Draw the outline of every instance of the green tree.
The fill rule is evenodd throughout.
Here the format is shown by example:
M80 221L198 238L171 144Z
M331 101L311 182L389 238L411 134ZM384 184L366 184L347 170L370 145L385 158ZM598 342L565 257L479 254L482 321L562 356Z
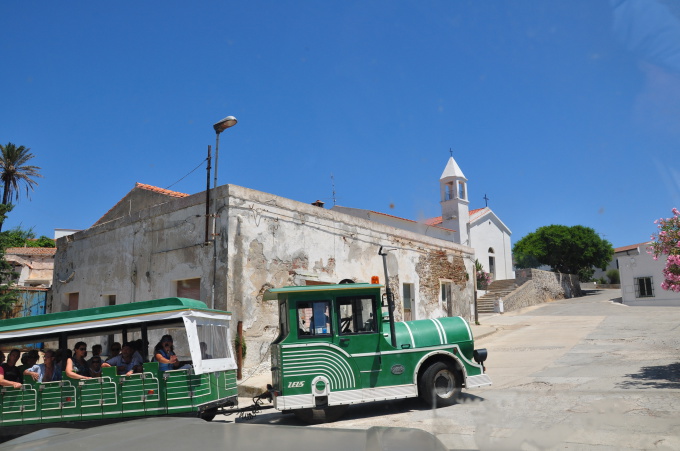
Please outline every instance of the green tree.
M594 267L605 269L612 259L614 252L612 245L608 241L601 238L592 228L581 226L550 225L538 228L535 232L528 234L516 243L513 248L514 257L518 268L536 267L546 265L556 272L579 275L580 281L588 281L592 276Z
M606 275L609 280L610 285L611 284L620 284L620 274L618 269L611 269L606 272Z
M0 145L0 178L4 185L3 190L2 205L9 206L13 196L15 200L19 199L20 186L25 185L27 198L29 195L29 191L39 184L33 179L42 176L38 171L40 167L27 164L34 156L30 151L30 149L23 146L17 146L11 142L6 145ZM0 211L0 230L2 230L5 215L10 210L4 207L6 211Z
M17 275L17 273L13 271L12 265L4 260L4 249L0 253L0 315L5 318L12 310L18 299L18 295L17 291L13 289L13 281Z
M49 237L43 236L36 238L33 229L23 229L19 227L16 227L6 231L0 232L0 249L4 252L7 248L14 247L55 247L55 241Z

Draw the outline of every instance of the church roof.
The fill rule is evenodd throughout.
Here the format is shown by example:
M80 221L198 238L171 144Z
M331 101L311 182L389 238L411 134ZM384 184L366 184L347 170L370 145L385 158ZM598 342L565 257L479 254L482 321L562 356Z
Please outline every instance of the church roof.
M485 207L483 208L475 209L469 211L469 222L471 225L475 222L487 215L492 215L498 222L504 228L510 233L511 233L510 229L497 217L489 207ZM431 218L425 220L424 223L431 226L439 226L443 223L442 216Z
M470 222L477 219L487 213L483 210L490 210L486 207L469 211ZM438 225L443 223L443 218L441 216L430 218L425 220L424 223L428 225Z
M439 180L452 177L457 178L461 178L467 180L462 171L452 156L449 159L447 164Z

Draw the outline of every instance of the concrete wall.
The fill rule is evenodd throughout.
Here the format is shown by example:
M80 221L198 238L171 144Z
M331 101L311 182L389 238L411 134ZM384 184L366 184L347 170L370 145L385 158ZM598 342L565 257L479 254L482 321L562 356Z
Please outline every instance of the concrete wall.
M523 269L517 271L516 278L516 283L519 287L504 300L504 310L509 311L516 310L554 300L583 296L577 275L564 274L534 269Z
M268 368L268 347L278 332L278 310L275 303L261 301L266 288L317 282L336 283L343 279L367 282L375 274L384 282L382 259L377 253L380 245L397 248L388 255L388 269L397 304L397 318L402 316L401 289L402 283L414 283L417 296L411 313L417 318L459 315L469 318L473 287L466 274L472 274L472 249L447 241L429 237L266 193L226 184L213 191L213 203L217 214L215 247L204 244L205 224L205 193L170 201L114 220L58 240L55 267L53 310L68 310L70 292L79 294L79 308L106 305L109 295L116 295L116 303L133 302L175 295L178 280L200 278L200 298L210 306L231 311L234 322L243 321L248 347L246 369ZM452 281L452 305L442 305L439 285L441 280Z

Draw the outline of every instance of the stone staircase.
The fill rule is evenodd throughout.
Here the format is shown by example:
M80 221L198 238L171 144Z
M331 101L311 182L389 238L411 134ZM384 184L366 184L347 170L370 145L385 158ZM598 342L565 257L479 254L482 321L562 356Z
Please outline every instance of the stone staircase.
M492 282L487 289L487 293L483 296L478 298L477 303L478 313L494 313L495 302L498 297L505 298L513 291L517 288L515 283L515 279L508 279L506 280L497 280Z

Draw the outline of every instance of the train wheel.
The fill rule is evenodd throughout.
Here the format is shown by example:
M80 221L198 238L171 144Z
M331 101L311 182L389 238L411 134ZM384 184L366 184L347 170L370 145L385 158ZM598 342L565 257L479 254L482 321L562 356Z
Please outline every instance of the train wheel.
M420 395L427 405L432 408L446 406L454 404L460 395L462 386L454 366L442 362L436 362L426 369L421 379L420 388Z
M293 412L297 418L309 424L316 424L335 421L341 417L347 410L349 406L347 405L341 405L339 406L332 406L323 408L311 409L302 409L294 410Z
M200 418L208 422L213 420L217 413L217 408L211 408L205 410L200 413Z

